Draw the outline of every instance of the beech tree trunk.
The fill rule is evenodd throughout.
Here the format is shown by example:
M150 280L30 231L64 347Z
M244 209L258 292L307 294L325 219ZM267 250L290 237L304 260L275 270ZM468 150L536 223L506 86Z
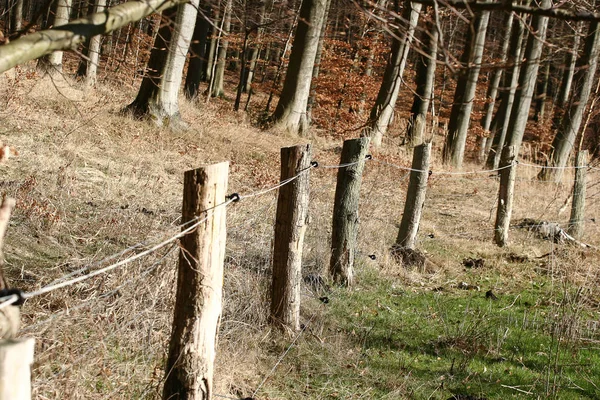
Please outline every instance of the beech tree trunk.
M220 33L218 27L221 13L219 5L218 7L217 5L214 17L212 21L212 29L210 41L210 45L208 51L206 70L204 76L206 82L210 82L212 78L214 60L216 56L217 50L218 40Z
M505 68L497 68L494 72L488 87L486 103L484 109L484 114L481 123L482 128L486 131L489 131L494 113L494 109L498 92L499 85ZM513 22L513 13L506 13L503 26L504 28L504 35L502 39L503 40L499 62L501 64L505 64L507 60L508 51L511 38L511 34Z
M14 0L12 7L11 14L10 33L13 34L18 32L22 29L23 11L23 4L24 0Z
M525 28L523 16L519 16L512 27L509 48L508 65L513 65L504 74L503 85L503 89L500 93L500 104L492 120L490 128L491 132L490 144L487 156L486 167L490 169L495 169L499 166L501 155L501 149L503 148L505 140L515 95L519 80L521 56L523 48L522 44L525 32Z
M197 14L196 23L192 37L192 42L190 46L189 57L189 61L184 88L184 93L189 100L194 99L198 96L200 83L205 75L206 71L205 65L206 63L206 46L210 25L206 18L211 13L206 9L204 13L198 12Z
M580 42L582 27L580 23L575 30L572 47L567 53L565 59L565 65L562 76L560 85L554 106L554 113L552 122L552 126L555 130L559 128L571 95L571 88L576 67L578 50L580 45Z
M412 147L421 144L424 139L424 133L426 126L426 120L429 107L434 92L434 88L438 43L439 33L434 22L431 18L427 23L427 29L424 31L422 40L423 52L428 55L419 55L417 63L416 89L411 110L407 131L407 140ZM418 124L416 119L420 119Z
M307 132L308 124L306 112L314 64L318 46L320 33L327 6L327 0L303 0L290 56L288 68L279 100L273 115L273 121L288 131L295 134Z
M421 4L405 1L401 19L395 22L401 26L394 33L390 56L387 62L382 83L380 87L376 101L371 110L367 128L363 131L362 135L371 137L371 142L374 147L380 147L383 136L387 131L392 119L402 81L403 73L406 65L409 48L414 36L414 31L418 21ZM399 14L399 0L395 0L395 11Z
M468 39L466 48L463 54L463 63L467 70L460 75L458 80L448 126L449 129L444 149L444 162L458 168L462 167L466 142L472 109L477 86L478 78L481 67L481 62L485 45L485 41L490 12L484 11L476 16L473 26L474 36L468 35Z
M548 97L548 93L550 88L550 62L546 61L543 72L543 74L538 82L537 87L537 93L535 105L535 110L533 120L537 122L543 122L546 112L546 106Z
M338 169L332 225L332 242L331 246L332 252L330 260L330 272L335 282L347 286L351 286L353 282L357 235L359 227L359 203L361 182L370 138L360 138L344 141L340 164L354 164Z
M169 9L165 11L162 25L156 37L155 41L146 70L146 75L143 80L136 99L127 108L139 117L147 116L154 120L159 126L169 126L176 127L181 124L178 103L179 90L182 80L183 69L194 28L199 0L191 1Z
M231 27L232 0L227 0L225 6L223 18L224 18L222 33L222 37L217 55L217 62L215 70L214 82L212 86L211 95L213 97L222 97L224 94L224 79L229 38L228 38Z
M100 56L102 35L96 35L91 37L84 47L84 53L87 57L87 60L83 59L81 60L77 74L79 76L84 76L86 85L89 86L95 86L97 79L97 72ZM95 0L92 12L95 13L101 13L106 9L107 0Z
M572 99L566 115L561 124L552 142L553 151L548 168L544 168L539 175L540 179L559 181L571 153L582 123L584 114L589 100L595 77L597 68L600 42L600 35L599 24L596 20L590 23L588 34L585 40L583 53L577 63L577 71L574 78L574 85Z
M38 68L45 73L53 74L62 73L62 67L63 51L56 51L40 59L38 63ZM53 27L57 27L65 25L69 22L69 18L72 0L56 0L54 18L52 23Z
M518 158L519 152L528 118L535 87L540 61L546 37L548 21L548 17L537 14L532 17L531 32L528 39L525 55L525 62L521 68L519 79L519 83L512 109L506 137L506 146L514 146L514 155ZM541 0L540 9L547 9L552 7L552 0Z

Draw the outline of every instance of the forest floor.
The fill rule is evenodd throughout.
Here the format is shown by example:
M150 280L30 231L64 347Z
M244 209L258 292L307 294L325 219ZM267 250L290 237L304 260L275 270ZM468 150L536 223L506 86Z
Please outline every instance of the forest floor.
M215 398L298 399L478 399L535 398L600 399L600 270L599 265L600 227L594 220L600 210L597 189L589 187L584 241L596 247L591 250L545 240L515 225L525 217L568 224L569 208L561 211L572 189L573 173L568 170L559 184L536 181L537 168L519 165L510 245L499 249L492 241L499 179L492 173L448 175L440 163L441 135L434 136L435 157L418 242L428 261L423 267L402 266L388 253L397 233L408 182L407 172L396 166L410 166L410 152L398 146L401 128L394 126L381 149L372 149L373 160L366 165L362 187L356 285L350 289L303 287L302 333L291 338L271 329L267 320L276 191L228 206L228 231L223 311L215 376ZM229 191L243 194L274 185L279 181L279 148L309 141L314 145L314 158L322 165L338 164L343 139L318 131L308 140L254 127L247 114L233 112L231 98L192 103L181 99L181 114L191 129L175 132L119 113L135 96L134 86L101 85L92 92L68 80L39 79L24 68L0 79L0 141L15 148L20 155L0 166L2 194L17 198L17 206L9 228L5 251L6 273L12 285L29 292L71 273L82 274L123 258L179 232L183 171L221 160L231 161ZM177 246L163 249L98 277L28 300L22 307L21 335L36 338L36 359L33 372L34 399L115 399L159 398L173 309L177 255ZM317 168L311 171L310 223L305 240L303 273L326 277L336 170ZM597 182L600 172L590 169L588 182ZM480 165L468 164L464 171L481 171ZM317 299L327 295L327 305Z

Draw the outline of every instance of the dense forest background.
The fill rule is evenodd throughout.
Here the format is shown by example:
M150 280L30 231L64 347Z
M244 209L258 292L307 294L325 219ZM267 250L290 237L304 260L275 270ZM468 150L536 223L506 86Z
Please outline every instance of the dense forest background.
M163 114L174 125L178 99L167 93L179 92L179 82L170 90L171 74L181 81L185 95L201 103L215 96L231 98L234 109L248 112L255 123L266 126L276 123L293 132L308 135L309 125L313 134L343 136L372 135L374 144L396 137L396 145L416 145L442 127L444 161L456 167L462 166L464 155L497 167L500 150L506 143L520 147L523 140L534 147L527 149L538 161L551 166L564 166L572 153L584 147L598 154L596 102L597 22L596 5L586 1L560 2L423 2L381 1L377 2L327 1L232 1L206 2L171 8L161 16L154 14L81 45L63 61L59 51L38 61L38 71L73 74L93 86L97 80L135 85L143 78L137 99L127 108L135 114ZM9 42L34 31L54 27L123 2L63 0L47 1L5 0L2 5L3 39ZM167 62L167 53L177 47L182 57L187 53L187 61ZM544 179L557 178L549 169L539 175ZM184 29L172 28L180 21ZM419 114L425 123L416 123Z

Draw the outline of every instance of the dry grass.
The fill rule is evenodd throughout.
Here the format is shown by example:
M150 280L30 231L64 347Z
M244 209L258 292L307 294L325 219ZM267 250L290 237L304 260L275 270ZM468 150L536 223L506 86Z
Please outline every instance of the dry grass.
M101 86L97 91L85 92L78 84L26 78L24 69L14 78L3 78L0 139L18 149L20 157L1 167L3 193L16 197L19 203L9 230L6 249L8 276L14 286L30 291L139 242L152 243L177 231L183 171L202 164L225 160L231 160L230 192L244 193L274 184L279 178L279 149L305 140L255 129L243 113L233 113L229 102L221 100L195 104L182 100L181 112L191 129L176 133L119 114L135 93L130 89ZM173 306L176 250L158 252L106 275L32 300L23 307L23 334L37 338L33 385L36 399L63 399L158 398ZM398 229L408 178L406 172L377 162L367 164L363 184L359 252L360 266L373 267L412 290L427 290L442 286L451 291L464 280L508 294L541 274L552 276L558 291L565 282L585 288L586 299L597 298L600 279L596 253L555 245L513 228L509 249L497 249L491 242L498 182L494 176L480 175L461 177L437 174L443 170L436 158L419 238L419 247L426 251L431 263L424 271L405 270L387 255ZM223 320L221 328L215 391L230 396L251 394L290 342L271 333L266 320L276 196L272 193L251 201L242 201L228 209L228 241ZM336 170L315 169L311 173L311 225L306 238L304 271L326 275ZM528 217L564 222L569 216L558 212L570 191L572 176L566 174L563 184L537 183L534 170L520 168L514 219ZM340 355L336 363L350 359L345 336L328 331L322 309L306 289L303 317L312 321L306 340L317 340ZM323 164L338 163L341 139L314 137L314 158ZM395 147L399 138L389 137L387 148L373 153L376 159L409 166L409 155ZM484 257L485 269L467 273L461 262L466 257ZM589 221L584 241L600 246L598 226ZM520 269L506 261L511 253L528 257ZM312 350L314 359L320 351L303 347L295 357ZM591 219L599 210L596 204L586 212ZM274 392L268 398L284 398ZM376 255L374 262L365 256Z

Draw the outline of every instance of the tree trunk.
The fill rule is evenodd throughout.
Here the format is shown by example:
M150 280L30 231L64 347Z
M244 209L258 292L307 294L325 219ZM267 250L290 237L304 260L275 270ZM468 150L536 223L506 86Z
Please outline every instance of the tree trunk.
M403 73L406 65L409 48L414 36L414 31L418 21L421 4L405 1L402 16L396 23L401 27L395 31L392 40L392 46L390 56L387 62L382 82L374 105L371 110L367 128L363 131L362 135L371 137L373 146L377 147L381 145L382 139L388 128L391 122L402 81ZM399 12L398 0L395 0L395 12Z
M330 262L330 272L335 282L347 286L352 286L357 234L359 226L359 202L361 182L370 139L362 138L344 141L341 158L340 165L353 164L338 169L332 225L332 242L331 246L332 252Z
M537 122L543 122L545 114L549 88L550 88L550 67L551 65L549 61L546 61L543 74L540 80L537 85L537 93L535 105L535 110L533 120Z
M206 82L210 82L213 77L213 66L217 51L218 39L220 36L220 31L218 27L221 13L220 7L217 5L214 17L212 23L213 28L211 34L210 44L209 46L206 66L206 70L204 74L205 80Z
M458 80L448 126L449 128L444 149L444 162L458 168L462 167L466 142L474 98L476 93L477 83L480 70L490 12L483 11L476 16L473 26L474 36L468 35L467 45L463 54L463 62L467 70L460 75Z
M82 59L77 74L79 76L85 76L85 82L87 86L95 86L97 79L97 70L100 58L101 45L102 35L95 35L89 39L89 42L84 46L88 60ZM107 0L95 0L92 13L102 13L105 9Z
M293 43L287 71L279 100L273 115L273 120L287 131L295 134L306 133L308 126L306 112L314 64L317 51L320 33L327 6L327 0L304 0L301 5L299 18Z
M567 53L565 59L565 65L561 80L561 82L554 107L554 112L552 124L553 129L557 130L561 124L562 117L564 116L564 111L568 104L569 99L571 95L571 88L576 67L578 50L580 45L580 41L582 29L582 26L580 22L575 30L575 35L574 35L572 48Z
M151 53L146 71L146 75L141 84L137 97L127 108L137 116L149 116L160 126L171 126L176 127L181 123L178 104L178 94L182 79L183 69L194 28L199 0L193 0L188 3L173 7L165 11L162 25L155 39L155 43Z
M421 144L414 149L412 165L404 209L398 234L396 241L396 246L415 250L416 240L425 201L431 156L432 142Z
M411 114L407 130L407 140L412 147L417 146L423 142L427 115L432 97L433 98L437 55L438 41L439 34L434 21L430 19L427 23L427 28L423 33L423 46L422 51L427 55L419 55L417 63L416 89L411 110ZM419 124L416 120L420 118Z
M589 100L597 69L599 48L600 44L600 35L599 24L596 20L590 23L588 34L585 40L584 50L580 58L577 63L577 71L574 78L575 87L573 89L572 99L566 116L563 120L556 134L552 143L553 151L548 168L544 168L539 175L540 179L559 181L562 176L563 170L567 163L577 136L579 132L585 111Z
M56 51L40 59L38 63L38 68L45 73L53 74L62 73L62 67L63 51ZM69 20L70 11L72 0L56 0L56 4L54 18L52 23L53 27L57 27L68 24Z
M577 161L576 163L577 169L575 173L575 180L573 188L573 197L568 232L576 238L582 238L584 231L586 185L586 178L588 159L588 150L580 150L577 156Z
M514 155L518 158L519 152L528 118L538 72L540 60L542 53L547 31L548 17L536 14L533 17L530 34L528 40L525 55L525 62L521 69L519 77L519 84L512 107L509 124L506 137L506 145L510 146L514 146ZM547 9L552 7L552 0L541 0L540 9Z
M251 87L254 77L261 46L261 42L264 31L264 25L267 15L267 8L271 10L272 4L272 0L261 0L261 6L258 18L259 18L256 36L254 40L255 44L253 45L250 53L248 70L243 85L243 91L247 93L251 91Z
M211 97L220 97L224 96L224 79L226 63L227 52L229 41L229 34L231 26L232 0L227 0L223 16L224 20L222 32L222 39L218 50L217 61L215 72L214 81L211 92Z
M10 33L14 34L18 32L22 29L23 11L23 4L24 0L14 0L13 7L11 12L11 16Z
M328 18L329 11L331 0L326 0L326 8L325 12L320 29L319 39L316 53L311 82L308 101L307 104L307 122L310 126L312 119L312 109L313 109L316 97L316 89L315 80L319 77L320 67L321 60L325 36L326 35Z
M497 68L494 72L489 84L486 97L485 111L481 123L482 128L486 131L489 131L494 113L494 109L499 86L504 70L504 68ZM513 21L513 13L506 13L503 26L504 28L503 44L502 45L499 63L503 65L506 63L511 36Z
M206 18L211 13L207 10L197 13L196 23L192 37L192 42L190 46L190 55L184 88L184 93L188 99L193 100L198 96L200 83L206 72L205 66L206 60L206 44L210 25Z
M491 132L491 137L489 149L487 153L486 167L490 169L497 169L500 162L501 150L504 145L505 140L515 95L517 89L521 64L521 56L523 48L522 44L525 33L525 28L523 16L519 16L512 27L509 48L508 65L512 65L504 74L504 87L500 94L500 104L492 120L490 128Z

